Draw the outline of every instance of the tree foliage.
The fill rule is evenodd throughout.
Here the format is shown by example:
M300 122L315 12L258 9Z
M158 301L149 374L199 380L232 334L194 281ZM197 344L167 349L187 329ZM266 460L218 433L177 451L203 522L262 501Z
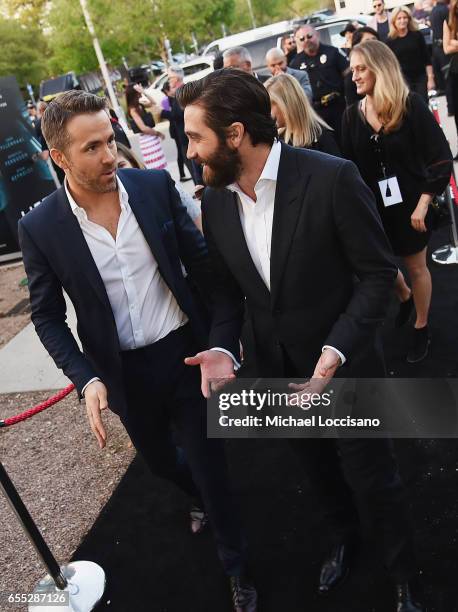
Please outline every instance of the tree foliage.
M0 39L1 43L0 64L0 76L15 75L22 87L27 83L36 84L47 75L46 56L46 42L42 33L38 28L26 27L16 20L10 19L0 19Z
M136 65L161 56L165 37L169 39L175 52L192 49L193 34L201 46L222 35L222 24L231 33L252 28L247 0L87 0L98 39L107 62L118 67L125 57L129 65ZM98 63L80 5L79 0L0 0L0 13L9 16L2 23L2 53L0 64L2 72L15 73L21 80L28 79L36 83L44 76L55 76L72 70L81 73L97 69ZM301 16L317 8L329 0L291 0L287 5L281 0L251 0L257 26L283 19Z

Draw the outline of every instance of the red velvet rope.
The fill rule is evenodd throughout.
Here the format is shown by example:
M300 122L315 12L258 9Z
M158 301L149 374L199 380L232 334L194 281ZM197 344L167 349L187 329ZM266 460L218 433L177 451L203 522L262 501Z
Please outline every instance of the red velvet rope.
M46 409L60 401L72 392L76 388L72 383L54 396L26 411L17 415L0 421L0 427L6 427L20 422L25 420Z

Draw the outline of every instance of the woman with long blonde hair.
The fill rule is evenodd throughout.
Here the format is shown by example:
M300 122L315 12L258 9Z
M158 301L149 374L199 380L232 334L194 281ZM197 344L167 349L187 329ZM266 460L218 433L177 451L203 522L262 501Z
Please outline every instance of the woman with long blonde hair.
M333 135L333 131L329 126L313 109L303 89L295 78L287 74L283 73L268 79L264 84L268 92L271 101L272 115L276 122L280 138L292 146L312 149L334 155L340 156L340 151Z
M428 316L432 292L431 277L426 264L426 249L431 234L432 212L429 206L434 196L442 193L448 185L452 169L452 156L444 134L421 97L408 89L396 57L385 44L374 40L355 46L350 55L350 66L358 94L365 97L346 110L343 120L343 154L357 165L363 178L374 194L384 227L395 254L401 257L410 278L411 290L400 271L394 288L401 303L396 322L397 327L406 324L415 305L416 317L407 358L410 363L420 361L427 355L430 339L428 328Z
M405 78L411 91L415 92L422 96L424 100L428 103L428 91L435 88L434 76L431 57L429 53L422 33L418 30L418 26L409 9L404 5L393 10L390 17L390 29L386 43L394 53L398 60Z
M449 19L443 23L443 49L445 54L449 55L450 60L449 79L451 96L454 108L458 110L458 42L457 38L458 30L458 0L452 0L449 9ZM454 112L456 129L458 134L458 112ZM453 159L458 162L458 153Z

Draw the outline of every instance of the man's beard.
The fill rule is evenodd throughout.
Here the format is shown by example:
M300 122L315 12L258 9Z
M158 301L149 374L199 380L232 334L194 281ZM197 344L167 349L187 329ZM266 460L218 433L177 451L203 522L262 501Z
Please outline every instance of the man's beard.
M218 189L223 188L237 181L241 174L242 166L240 155L237 149L232 149L228 147L226 143L220 143L219 147L212 156L211 159L206 161L203 169L203 177L205 185Z
M100 179L93 178L84 173L75 172L74 168L71 168L73 177L75 181L82 187L88 191L99 193L107 193L112 192L117 190L117 185L116 174L114 174L112 178L109 182L105 183L100 182Z

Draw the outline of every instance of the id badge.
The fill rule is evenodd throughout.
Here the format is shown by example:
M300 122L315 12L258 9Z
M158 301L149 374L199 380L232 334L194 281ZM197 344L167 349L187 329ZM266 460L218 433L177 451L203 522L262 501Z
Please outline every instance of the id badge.
M403 202L397 178L394 174L379 181L378 180L378 184L385 208L394 205L399 204Z

